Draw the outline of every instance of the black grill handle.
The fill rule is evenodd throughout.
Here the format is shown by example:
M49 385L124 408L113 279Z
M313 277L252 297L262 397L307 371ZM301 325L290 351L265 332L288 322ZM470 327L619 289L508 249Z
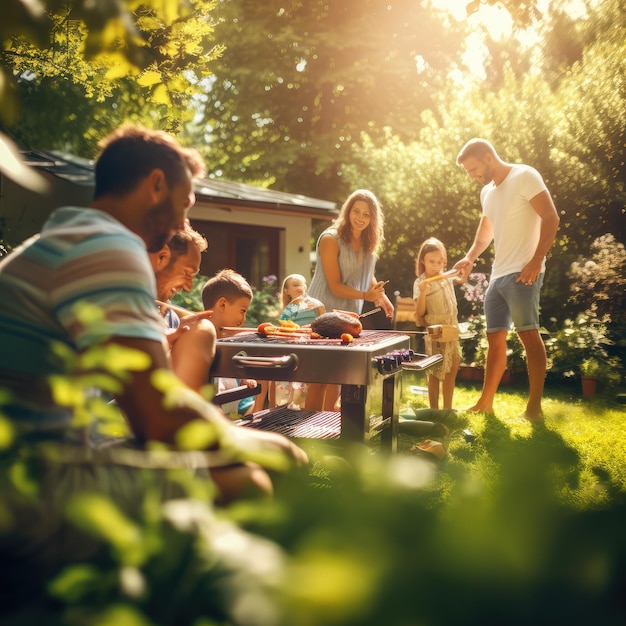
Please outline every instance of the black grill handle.
M212 399L212 403L221 406L225 404L243 399L249 397L255 396L261 393L262 389L261 385L257 385L256 387L249 387L246 385L243 385L217 393Z
M239 368L248 370L253 369L265 370L270 369L280 369L292 372L297 370L299 363L297 355L293 353L287 355L271 356L248 356L246 352L240 351L232 357L233 363Z

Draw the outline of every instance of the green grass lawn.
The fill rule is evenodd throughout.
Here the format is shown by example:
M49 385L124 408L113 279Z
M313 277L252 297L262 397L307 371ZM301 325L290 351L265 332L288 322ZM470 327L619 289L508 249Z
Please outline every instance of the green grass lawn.
M569 478L563 482L561 494L579 506L604 503L615 490L626 490L626 407L613 400L615 390L605 390L605 394L586 400L577 387L547 387L544 394L545 424L535 427L522 417L525 407L527 390L522 386L501 386L496 397L493 414L489 415L465 412L461 408L472 406L480 392L480 384L458 383L455 391L454 404L457 409L456 418L448 418L450 434L447 440L448 454L441 467L442 474L448 474L463 466L467 471L488 473L498 458L530 444L554 457L555 462L562 459ZM425 396L415 396L408 391L411 379L405 381L402 406L417 409L428 405ZM399 440L399 452L410 454L416 439L402 434ZM463 433L467 429L476 436L475 441L467 442Z
M372 626L384 623L395 626L469 624L625 624L626 543L623 530L626 523L626 435L624 431L625 407L604 396L585 401L577 388L546 388L543 425L534 426L521 418L525 405L524 387L501 387L492 416L459 411L442 417L450 433L441 439L448 451L441 462L410 449L424 438L400 434L397 455L380 454L376 438L367 449L349 450L341 457L313 448L312 489L299 486L277 498L285 506L280 517L256 517L248 524L282 543L295 565L289 587L296 613L305 615L310 623ZM410 385L420 383L409 375L403 383L402 413L425 407L426 397L409 393ZM458 383L454 406L470 407L480 393L479 385ZM465 429L476 435L473 441L465 440Z
M191 496L161 510L154 491L149 492L137 520L127 521L87 493L81 527L104 537L104 548L97 560L72 565L46 583L61 604L35 603L25 582L33 577L30 564L5 566L4 594L27 598L20 614L6 626L97 624L104 626L205 626L242 624L260 626L514 626L565 624L572 626L611 626L626 623L626 438L623 425L626 408L611 400L615 392L585 401L576 387L545 390L545 425L533 426L521 418L525 404L524 387L502 387L497 396L494 415L471 414L460 410L442 415L449 434L441 438L448 451L442 461L426 457L411 449L424 438L400 435L397 455L381 454L376 440L338 452L322 442L311 443L311 470L276 475L274 499L239 502L216 512L202 504L207 484L188 485ZM232 622L210 612L214 597L240 600L254 619ZM402 413L408 414L425 407L425 397L409 391L421 381L411 372L403 381ZM470 407L479 393L479 384L457 384L455 407ZM20 461L4 477L25 482L29 469ZM192 559L209 536L214 554L208 561ZM269 598L288 616L286 620L273 620ZM255 584L258 579L269 586L266 594ZM136 580L150 593L136 592ZM467 441L466 429L476 437Z

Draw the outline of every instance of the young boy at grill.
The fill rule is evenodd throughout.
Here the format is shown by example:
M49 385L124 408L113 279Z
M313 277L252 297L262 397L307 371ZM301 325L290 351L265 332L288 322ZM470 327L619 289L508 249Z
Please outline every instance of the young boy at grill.
M214 325L219 339L225 334L221 329L227 327L238 327L244 324L253 295L252 289L246 279L238 273L231 269L223 269L205 283L202 292L203 307L207 310L213 310L211 321ZM260 394L222 405L222 409L226 415L244 415L262 409L266 393ZM254 388L259 384L255 379L234 379L219 377L214 380L218 393L244 385ZM196 372L199 378L207 382L209 378L210 362L209 367L201 372ZM201 369L203 364L198 364Z

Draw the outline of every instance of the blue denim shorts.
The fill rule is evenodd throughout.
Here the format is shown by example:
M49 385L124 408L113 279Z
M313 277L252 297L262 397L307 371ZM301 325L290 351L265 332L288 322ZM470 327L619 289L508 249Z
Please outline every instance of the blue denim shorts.
M495 332L501 330L509 330L513 324L517 332L540 328L539 319L539 311L540 291L543 283L544 273L540 274L535 282L531 285L526 285L521 282L516 282L520 272L501 277L490 282L485 295L484 306L487 332Z

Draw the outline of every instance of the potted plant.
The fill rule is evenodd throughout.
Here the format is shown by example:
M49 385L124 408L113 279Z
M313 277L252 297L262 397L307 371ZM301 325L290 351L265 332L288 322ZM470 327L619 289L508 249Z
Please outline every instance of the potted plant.
M622 383L622 375L620 372L620 361L615 357L601 358L596 356L592 356L583 360L580 365L581 383L584 397L593 397L599 385L612 385L616 386Z
M591 398L595 396L597 390L598 376L601 367L600 362L594 357L583 360L580 366L582 392L584 397Z
M596 376L601 382L608 381L617 385L621 384L624 370L620 358L609 352L614 343L608 338L607 319L599 318L590 312L579 314L575 320L566 319L562 327L552 332L545 342L548 359L548 373L554 381L576 380L581 376Z

